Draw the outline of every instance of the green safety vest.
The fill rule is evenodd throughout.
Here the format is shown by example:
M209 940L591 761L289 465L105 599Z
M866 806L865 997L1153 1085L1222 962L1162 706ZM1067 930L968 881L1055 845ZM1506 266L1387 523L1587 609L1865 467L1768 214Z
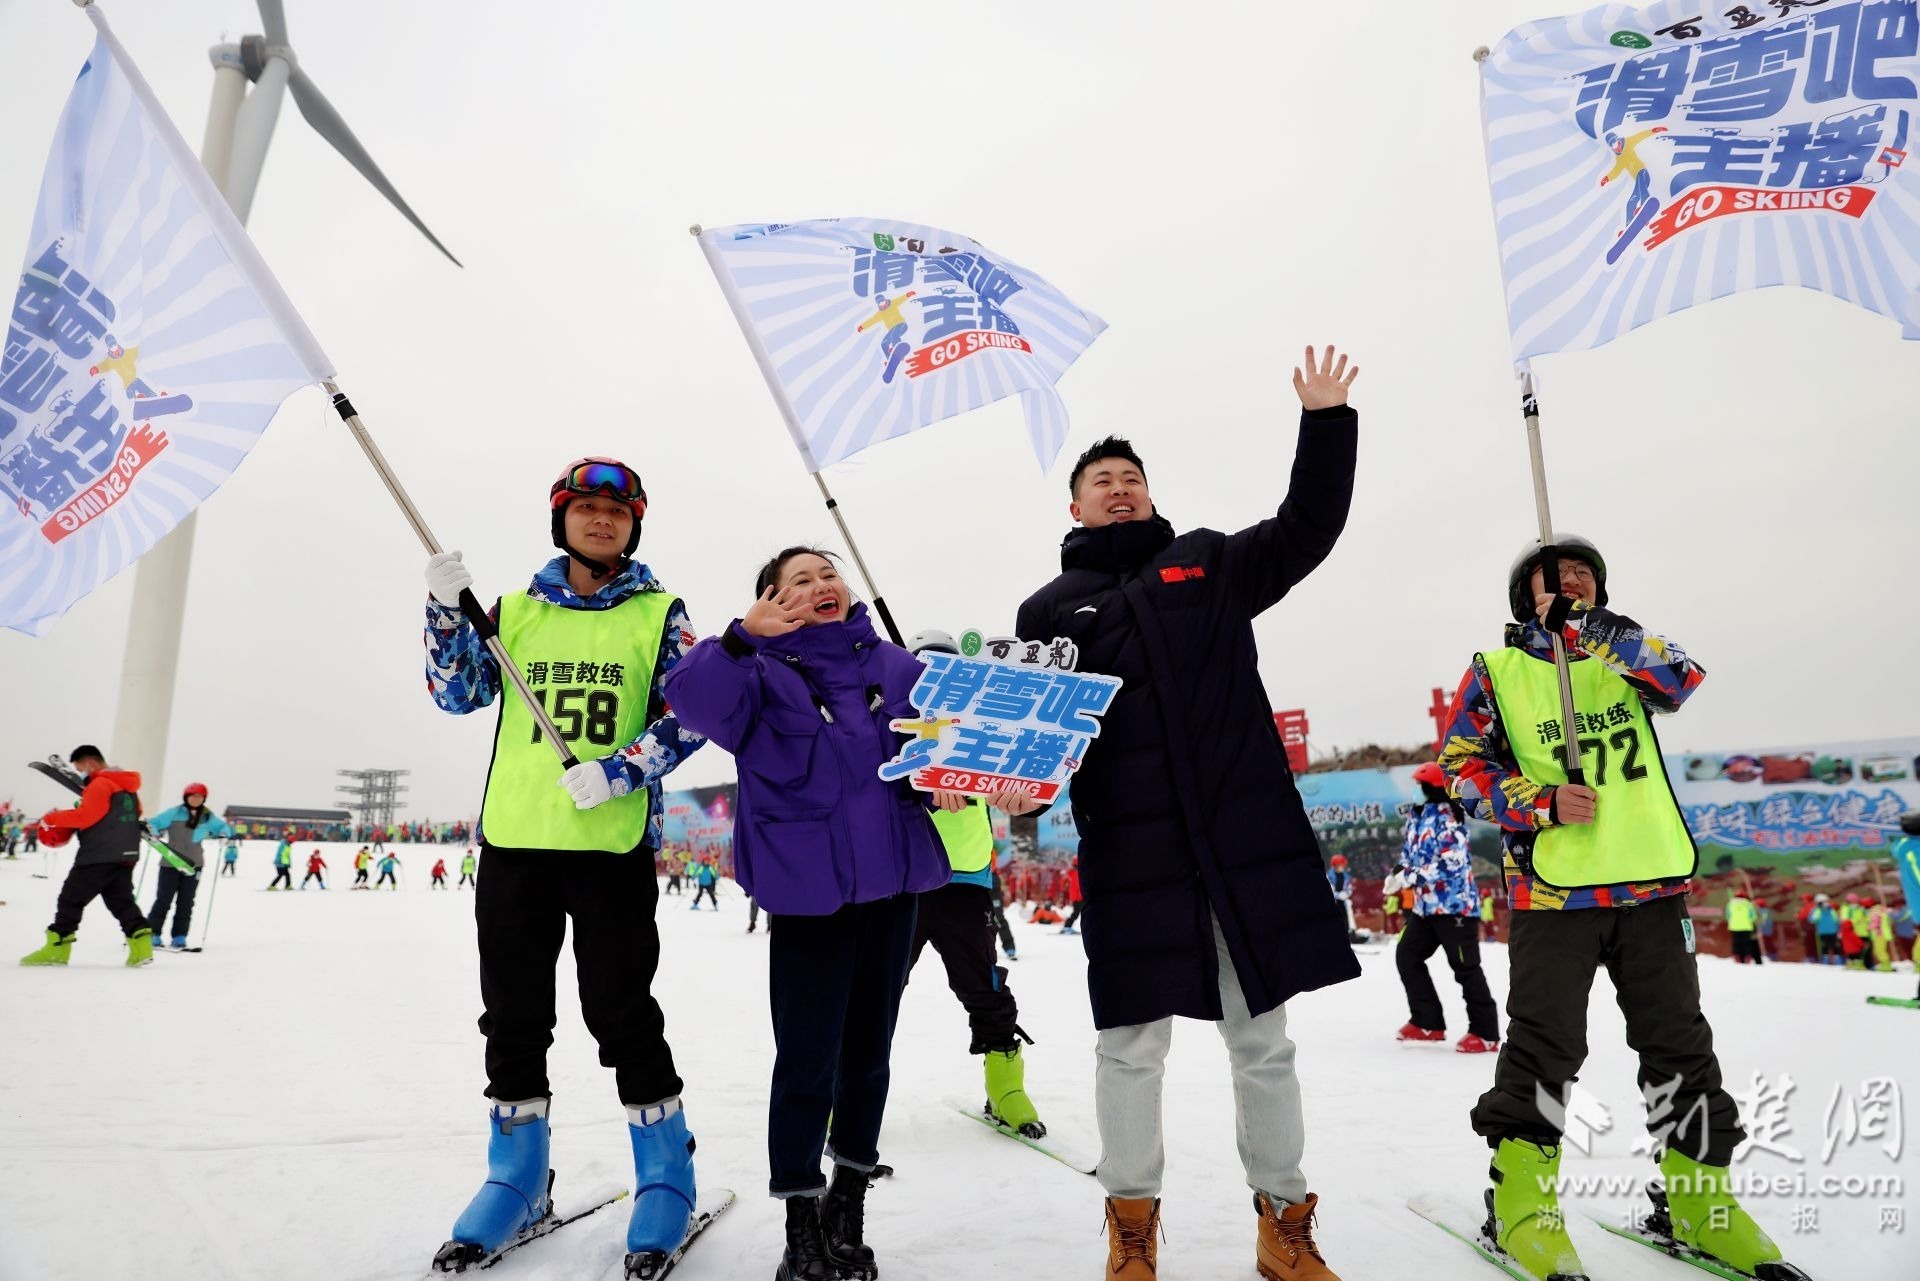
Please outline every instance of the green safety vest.
M1755 906L1751 901L1744 898L1733 898L1727 905L1725 916L1727 926L1730 931L1751 931L1757 928L1757 915Z
M577 757L587 761L619 751L645 730L655 666L669 610L677 598L662 592L640 592L605 610L570 609L520 594L500 600L499 638ZM649 803L645 789L581 812L558 782L557 759L518 692L503 689L492 758L482 806L481 824L489 845L504 848L628 852L642 845L648 829ZM618 680L608 681L604 673L609 664L618 667Z
M1697 851L1666 774L1657 738L1641 697L1624 678L1595 658L1569 664L1576 708L1581 722L1579 737L1586 784L1599 794L1594 823L1551 826L1537 832L1532 851L1533 874L1546 886L1565 890L1689 878L1697 868ZM1562 711L1556 666L1512 647L1479 656L1490 678L1498 714L1522 774L1539 785L1554 786L1568 782L1560 752Z
M984 870L992 863L995 847L990 813L984 804L970 803L965 809L955 812L936 810L933 814L934 824L943 842L953 871L961 873L971 873Z

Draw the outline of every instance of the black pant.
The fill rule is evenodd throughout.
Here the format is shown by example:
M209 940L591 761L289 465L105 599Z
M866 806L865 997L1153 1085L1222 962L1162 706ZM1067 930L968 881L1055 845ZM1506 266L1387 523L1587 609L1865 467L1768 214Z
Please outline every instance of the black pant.
M1709 1026L1700 1007L1698 978L1685 895L1673 895L1629 908L1515 911L1510 918L1510 984L1507 1033L1495 1069L1495 1085L1480 1098L1472 1113L1474 1130L1495 1145L1504 1136L1558 1143L1561 1129L1536 1106L1536 1085L1563 1102L1587 1054L1586 1022L1589 994L1595 972L1605 965L1625 1020L1627 1041L1640 1057L1639 1085L1645 1098L1663 1097L1663 1116L1650 1118L1650 1129L1666 1132L1668 1145L1708 1165L1725 1166L1744 1136L1735 1102L1723 1087Z
M1840 940L1837 934L1821 934L1817 936L1818 956L1824 962L1827 957L1837 957L1841 956Z
M368 870L365 868L356 869L355 882L356 885L368 883Z
M970 1054L1015 1049L1018 1005L1006 982L1008 970L995 964L995 934L990 907L992 892L983 886L956 882L920 895L915 932L908 969L917 964L924 948L930 942L945 966L948 986L968 1012L972 1035Z
M473 882L473 874L463 872L457 885L464 886Z
M828 1142L838 1162L869 1169L877 1160L877 1142L890 1082L890 1050L914 936L917 896L904 894L869 903L845 906L830 916L781 915L779 928L770 933L770 1001L776 1049L770 1096L768 1138L771 1192L776 1196L816 1193L826 1186L819 1160Z
M577 982L584 1022L598 1043L600 1063L615 1070L618 1095L624 1104L650 1105L678 1095L682 1089L664 1033L664 1016L650 991L661 949L653 915L658 895L649 852L642 848L630 853L523 851L485 846L483 860L489 879L477 887L475 903L483 1013L478 1026L486 1039L487 1096L512 1101L551 1096L545 1061L556 1021L555 968L570 917Z
M133 869L130 864L75 864L62 885L57 901L55 918L49 928L60 938L75 934L86 906L98 896L120 923L124 934L130 937L138 930L149 928L146 920L138 909L133 890Z
M1469 1033L1491 1042L1499 1040L1498 1008L1492 997L1479 957L1479 920L1460 916L1414 916L1409 919L1396 947L1396 965L1408 997L1411 1023L1422 1029L1444 1031L1446 1027L1444 1011L1426 963L1436 950L1443 952L1459 984L1467 1008Z
M665 893L677 895L682 894L681 876L677 874L669 874Z
M304 889L309 881L315 880L319 880L321 884L321 888L325 889L325 883L323 874L317 871L309 870L303 878L300 888Z
M1001 949L1010 957L1016 953L1017 949L1014 937L1004 913L1001 893L996 882L995 887L989 892L989 907L992 924L997 933Z
M194 903L199 882L198 877L184 873L163 861L158 871L155 901L146 918L146 923L156 937L163 934L162 927L170 905L174 908L172 935L185 936L189 931Z
M222 874L228 876L236 876L236 870L237 860L226 860L222 865Z
M1064 923L1063 928L1072 928L1081 917L1083 909L1083 901L1076 900L1071 905L1071 910Z
M397 885L394 872L390 870L382 872L375 886L376 888L380 885L393 883L397 891ZM507 1096L495 1096L504 1098Z
M1735 931L1729 930L1732 947L1732 955L1737 963L1763 964L1763 958L1758 937L1754 931Z
M715 887L711 885L696 886L695 900L690 910L697 910L701 900L703 894L717 911L717 898L715 894Z
M274 881L270 883L269 889L280 884L284 884L291 890L290 866L277 867Z

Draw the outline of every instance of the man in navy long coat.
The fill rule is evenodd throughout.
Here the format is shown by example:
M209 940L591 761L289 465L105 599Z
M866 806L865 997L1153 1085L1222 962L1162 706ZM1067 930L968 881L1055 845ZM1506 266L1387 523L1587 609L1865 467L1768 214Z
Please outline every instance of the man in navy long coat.
M1081 670L1120 676L1124 684L1070 789L1080 851L1090 995L1099 1034L1096 1103L1104 1152L1098 1172L1106 1192L1112 1275L1152 1277L1163 1160L1159 1090L1175 1015L1215 1021L1228 1044L1237 1104L1239 1151L1256 1198L1258 1263L1273 1281L1332 1277L1310 1235L1316 1201L1300 1168L1305 1126L1283 1003L1298 993L1359 976L1344 917L1327 884L1318 845L1295 787L1258 670L1252 620L1279 600L1329 554L1347 518L1355 469L1357 416L1346 402L1357 369L1329 348L1318 361L1311 347L1293 379L1304 408L1289 490L1276 515L1231 535L1200 528L1179 536L1152 504L1144 465L1127 441L1110 436L1082 455L1071 476L1073 528L1062 545L1062 574L1022 604L1016 628L1021 639L1073 639Z

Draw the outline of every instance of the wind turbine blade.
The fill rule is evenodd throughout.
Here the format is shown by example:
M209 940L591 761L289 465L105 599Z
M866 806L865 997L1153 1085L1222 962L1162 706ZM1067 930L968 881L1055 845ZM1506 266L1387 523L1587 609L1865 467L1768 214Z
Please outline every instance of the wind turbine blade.
M269 46L287 46L288 38L282 0L256 0L262 18L265 40Z
M385 176L340 116L305 72L297 66L292 69L288 88L298 108L311 127L337 151L438 249L457 266L463 265L424 224Z

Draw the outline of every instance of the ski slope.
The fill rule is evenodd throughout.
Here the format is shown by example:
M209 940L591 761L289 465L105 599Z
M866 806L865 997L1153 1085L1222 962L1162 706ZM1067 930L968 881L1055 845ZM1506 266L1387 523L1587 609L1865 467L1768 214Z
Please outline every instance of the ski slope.
M10 962L39 943L64 866L42 881L38 857L0 862L0 1127L0 1280L109 1278L361 1281L419 1278L484 1171L484 1108L471 894L427 889L431 861L461 847L403 848L403 890L351 893L351 847L325 846L334 889L268 894L268 845L252 841L216 896L208 951L126 971L119 932L99 905L89 908L68 970L26 970ZM1343 1278L1487 1281L1498 1274L1404 1208L1410 1195L1436 1193L1476 1207L1488 1159L1465 1114L1490 1077L1492 1058L1391 1039L1407 1012L1389 951L1365 952L1363 978L1291 1003L1308 1116L1307 1174L1322 1199L1320 1243ZM1867 1078L1889 1074L1920 1086L1920 1014L1865 1004L1865 994L1912 996L1915 979L1791 966L1745 968L1711 957L1700 964L1706 1003L1730 1088L1793 1078L1777 1143L1799 1149L1805 1162L1756 1151L1740 1167L1775 1175L1902 1177L1906 1195L1746 1197L1749 1205L1812 1276L1860 1281L1920 1277L1920 1221L1880 1231L1880 1205L1915 1206L1920 1160L1883 1151L1891 1136L1846 1138L1844 1103L1828 1118L1834 1088L1854 1098ZM904 1000L882 1156L900 1172L869 1194L869 1234L889 1281L1097 1276L1105 1260L1099 1185L952 1112L948 1100L978 1098L980 1061L967 1055L966 1021L933 956L924 957ZM682 1075L702 1187L734 1187L742 1200L675 1272L680 1281L771 1276L781 1247L780 1208L764 1194L769 1035L764 934L747 935L741 894L723 883L719 913L663 897L658 912L665 956L657 987ZM1165 1090L1168 1159L1161 1275L1169 1281L1253 1280L1253 1211L1238 1167L1226 1054L1211 1028L1186 1022L1177 1034ZM1010 967L1031 1047L1028 1085L1045 1119L1062 1137L1094 1151L1093 1041L1079 940L1014 919L1021 959ZM569 954L562 953L558 1038L551 1055L556 1199L560 1210L632 1178L622 1111L577 1012ZM1615 1124L1565 1173L1636 1176L1652 1168L1630 1148L1645 1133L1620 1019L1603 976L1594 988L1586 1087L1611 1107ZM489 1273L497 1281L594 1281L621 1276L626 1202L522 1250ZM1596 1279L1704 1277L1579 1219L1572 1228ZM1505 949L1486 948L1495 995L1505 1000ZM1439 958L1432 963L1451 1018L1465 1018ZM1625 1214L1625 1194L1579 1201L1600 1215ZM1794 1232L1794 1206L1816 1205L1814 1230ZM1826 1129L1837 1134L1830 1162L1820 1161Z

